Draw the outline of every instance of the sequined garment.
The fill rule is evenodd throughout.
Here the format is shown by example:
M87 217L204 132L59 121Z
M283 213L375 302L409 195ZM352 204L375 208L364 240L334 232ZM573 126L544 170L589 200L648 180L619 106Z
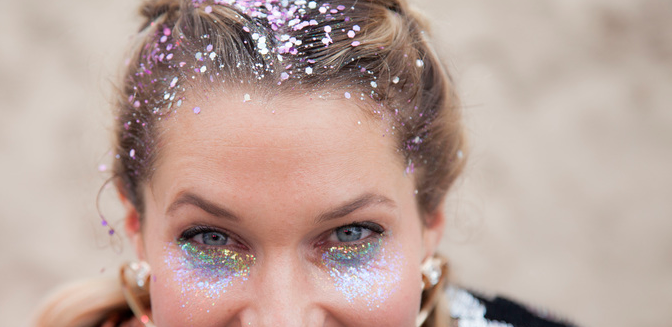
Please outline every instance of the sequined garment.
M574 327L575 325L564 322L552 316L547 312L539 310L535 310L521 305L510 300L499 297L488 297L454 286L449 286L446 292L450 307L450 312L456 327Z

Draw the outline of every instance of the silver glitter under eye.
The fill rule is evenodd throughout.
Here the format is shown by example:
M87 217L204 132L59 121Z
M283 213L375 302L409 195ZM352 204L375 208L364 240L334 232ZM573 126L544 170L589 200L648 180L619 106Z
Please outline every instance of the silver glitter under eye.
M402 258L400 251L386 251L383 235L372 240L356 244L344 244L327 248L322 255L322 263L335 287L335 289L342 293L350 303L365 303L369 310L380 307L396 290L396 286L400 280L399 269Z
M254 255L241 253L227 248L219 247L202 247L185 240L180 240L176 243L167 245L168 254L165 260L166 264L174 273L174 279L181 288L182 294L192 298L202 298L217 299L222 294L236 281L247 281L252 266L256 259ZM183 303L184 307L189 303Z

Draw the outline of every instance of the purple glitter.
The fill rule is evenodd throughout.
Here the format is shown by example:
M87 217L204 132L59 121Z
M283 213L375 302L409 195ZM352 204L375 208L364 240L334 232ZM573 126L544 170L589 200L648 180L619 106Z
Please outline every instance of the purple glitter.
M396 290L400 279L399 273L400 269L400 264L403 260L398 251L386 251L382 237L374 240L359 244L347 244L330 247L322 256L322 262L333 282L336 289L341 292L350 303L358 302L364 300L369 310L380 307Z
M329 64L320 64L306 55L308 50L318 46L327 47L338 41L354 47L361 46L364 39L359 38L362 28L350 19L349 12L356 13L355 7L305 0L215 0L211 2L202 0L191 0L192 6L210 15L221 6L227 6L246 16L239 27L247 34L242 41L264 58L263 62L241 69L250 69L260 81L272 76L278 79L272 83L279 85L290 79L302 80L312 74L322 74L338 68ZM228 82L228 68L224 68L226 59L217 55L226 53L225 49L219 49L214 47L221 44L217 37L206 34L200 35L196 50L190 46L191 41L171 31L179 30L179 26L161 25L156 27L154 42L145 45L144 60L140 62L135 76L149 77L146 85L136 84L136 95L129 97L129 103L138 108L142 105L148 110L161 115L170 113L187 101L183 93L194 79ZM360 71L368 80L356 86L366 88L355 93L347 92L342 93L347 100L355 97L364 100L368 98L375 99L380 77L360 65L351 71ZM154 89L163 102L157 101L147 103L145 99L137 101L135 97L144 96L147 89ZM164 72L166 67L174 70L152 79L152 70ZM200 113L200 107L194 107L195 103L190 106L195 115ZM399 83L399 77L394 77L386 83ZM250 94L245 94L243 102L251 101ZM153 88L155 82L164 89ZM163 62L162 66L154 66L159 62ZM389 85L380 83L381 88ZM412 59L409 66L413 65Z
M181 240L174 244L170 244L165 248L168 252L165 261L169 268L174 272L175 280L181 287L183 294L194 294L204 298L217 299L222 294L236 281L241 282L247 280L252 266L256 259L253 255L241 253L224 248L201 248L196 244Z

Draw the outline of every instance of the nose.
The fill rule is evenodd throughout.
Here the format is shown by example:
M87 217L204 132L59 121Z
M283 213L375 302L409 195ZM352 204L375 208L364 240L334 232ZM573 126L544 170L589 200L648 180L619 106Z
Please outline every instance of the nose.
M324 326L325 320L325 312L320 306L318 293L315 289L316 284L311 276L310 267L295 254L286 253L268 257L260 264L256 265L256 274L250 277L250 281L254 290L253 297L249 310L245 310L244 324L246 320L250 326L282 326L289 327Z

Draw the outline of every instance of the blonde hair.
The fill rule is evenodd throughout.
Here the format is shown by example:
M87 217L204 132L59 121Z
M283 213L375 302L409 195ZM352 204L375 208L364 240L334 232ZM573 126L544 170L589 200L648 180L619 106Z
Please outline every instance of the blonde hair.
M118 279L114 278L97 278L68 284L53 291L38 307L37 314L33 320L33 326L46 327L87 327L100 325L111 313L128 310Z
M306 19L300 28L275 23L239 6L232 0L148 0L139 9L145 19L133 46L131 59L127 67L116 103L117 117L115 132L116 158L113 169L120 192L132 202L142 217L144 204L140 187L151 178L152 167L160 149L159 123L188 101L180 90L197 88L205 93L223 89L251 88L269 97L277 94L294 95L340 87L357 90L357 97L368 102L371 116L388 117L407 171L414 173L418 207L425 217L439 209L448 190L464 167L466 148L460 114L460 106L451 78L427 39L428 26L405 0L329 0L329 10L322 11L323 5L302 9ZM83 326L108 312L119 304L121 291L105 283L92 281L70 289L54 299L38 321L40 326ZM423 326L442 326L448 324L448 314L436 309ZM262 36L272 44L270 53L258 41ZM194 60L203 67L196 73L192 64ZM291 47L282 44L289 39L294 39ZM337 8L346 15L330 14ZM250 7L254 1L240 0ZM333 34L327 26L336 26Z

